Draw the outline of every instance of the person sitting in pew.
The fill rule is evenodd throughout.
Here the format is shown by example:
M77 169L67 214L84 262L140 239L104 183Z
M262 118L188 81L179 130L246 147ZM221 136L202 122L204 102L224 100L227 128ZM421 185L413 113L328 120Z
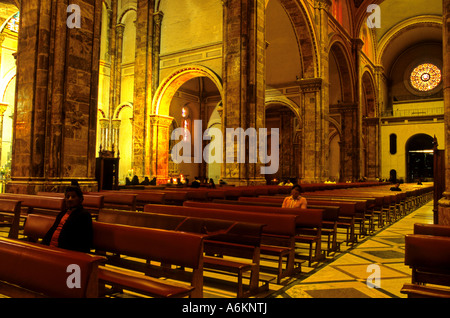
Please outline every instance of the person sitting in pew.
M282 208L301 208L306 209L307 207L307 202L306 198L300 196L301 191L301 187L298 185L294 185L291 190L291 196L285 198L282 204Z
M390 188L391 191L402 191L400 188L400 183L396 183L395 186Z
M208 187L214 189L216 188L214 181L211 177L209 180L209 182Z
M201 184L201 183L198 177L195 177L195 178L191 185L192 188L199 188Z
M66 210L59 213L56 218L54 223L41 242L46 245L57 247L65 249L83 252L89 252L92 246L93 236L92 215L86 210L85 210L82 204L84 198L83 193L79 187L69 186L65 192L65 196Z

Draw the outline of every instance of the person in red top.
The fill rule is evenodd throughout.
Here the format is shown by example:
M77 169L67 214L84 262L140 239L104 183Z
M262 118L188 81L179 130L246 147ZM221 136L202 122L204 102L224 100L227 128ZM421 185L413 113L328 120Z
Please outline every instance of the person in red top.
M57 247L65 249L83 252L90 252L92 245L93 236L92 217L90 213L84 209L82 203L84 198L81 189L75 186L69 186L65 192L65 196L66 210L65 210L58 214L53 225L44 237L42 243L46 245Z
M291 196L285 198L282 204L282 208L302 208L306 209L307 207L307 202L306 198L300 196L301 190L300 186L298 185L294 185L291 190Z

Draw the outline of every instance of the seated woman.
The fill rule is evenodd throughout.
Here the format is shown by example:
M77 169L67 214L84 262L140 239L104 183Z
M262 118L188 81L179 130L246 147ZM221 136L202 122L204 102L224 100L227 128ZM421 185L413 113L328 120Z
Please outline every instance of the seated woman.
M306 209L307 207L307 202L306 198L300 196L301 191L301 187L298 185L294 185L291 190L291 196L285 198L282 205L282 208L302 208Z
M85 252L89 252L92 245L93 236L92 217L88 211L84 209L82 204L83 200L83 193L79 187L70 186L66 189L65 194L66 210L65 210L58 214L53 225L43 239L43 244L70 250Z

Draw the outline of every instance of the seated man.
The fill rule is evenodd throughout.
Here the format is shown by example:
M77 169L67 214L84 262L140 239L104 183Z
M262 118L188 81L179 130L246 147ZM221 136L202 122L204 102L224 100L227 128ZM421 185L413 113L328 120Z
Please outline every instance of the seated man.
M90 213L83 208L82 203L84 198L81 190L79 187L69 186L65 192L65 196L66 210L65 210L58 214L53 225L43 239L42 243L46 245L53 246L65 249L83 252L89 252L92 245L93 236L92 217Z
M306 198L300 196L301 189L299 185L294 185L291 190L291 196L285 198L282 204L282 208L301 208L306 209L307 207L307 202Z

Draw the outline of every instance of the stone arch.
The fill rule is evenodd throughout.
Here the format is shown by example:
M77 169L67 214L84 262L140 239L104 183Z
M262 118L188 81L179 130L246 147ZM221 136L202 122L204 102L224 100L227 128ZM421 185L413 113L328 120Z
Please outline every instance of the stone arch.
M302 148L303 139L302 137L304 133L303 128L303 118L300 107L294 102L285 96L281 95L267 97L265 101L265 111L275 111L270 116L270 120L265 122L269 133L268 146L272 143L270 132L272 128L279 128L279 168L277 172L273 174L265 175L266 182L276 179L280 180L291 179L300 180L304 174L303 169L303 152Z
M333 55L335 58L339 73L341 85L341 94L342 98L341 102L346 103L352 103L354 100L354 72L350 58L351 55L348 51L346 47L343 43L338 36L334 36L330 42L329 51L329 56Z
M309 16L308 11L300 1L290 0L279 0L289 17L293 26L297 38L301 59L301 63L303 72L302 77L305 78L313 78L317 77L319 67L318 66L318 55L317 42L311 17ZM266 4L267 7L268 0Z
M367 69L363 74L361 79L362 91L362 100L364 107L362 110L362 114L363 116L372 118L377 116L376 98L375 85L372 73Z
M129 102L128 102L120 104L116 109L115 109L113 117L114 119L118 119L121 111L125 108L128 108L126 107L133 109L133 104Z
M266 110L271 107L271 106L276 104L278 105L282 105L290 109L300 121L302 121L302 117L300 113L300 109L297 104L287 98L288 97L282 96L270 96L272 97L267 97L265 101L265 108Z
M223 88L221 79L211 70L203 66L197 65L190 65L179 68L163 79L156 92L152 103L150 115L169 116L170 103L174 95L179 88L188 81L197 77L208 77L217 87L222 99L223 99Z

